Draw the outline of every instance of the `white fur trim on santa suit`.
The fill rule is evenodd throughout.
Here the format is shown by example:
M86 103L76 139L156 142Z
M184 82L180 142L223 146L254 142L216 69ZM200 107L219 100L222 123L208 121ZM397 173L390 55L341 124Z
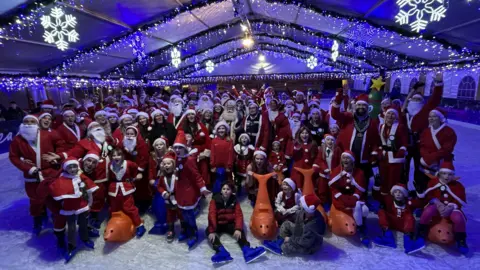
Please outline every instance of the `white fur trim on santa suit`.
M402 192L405 197L408 197L409 193L408 195L408 191L407 189L403 187L398 185L394 185L391 189L390 193L393 195L393 192L396 190L398 190Z
M345 155L352 159L352 161L356 162L355 161L355 157L349 153L345 152L344 152L340 155L343 156Z
M64 162L62 166L63 170L66 170L66 167L69 165L76 164L78 167L79 163L77 160L68 160Z
M236 106L236 102L235 101L230 99L231 100L228 100L225 104L225 106Z
M364 104L368 106L370 104L368 102L361 100L359 100L354 103L356 104Z
M440 120L443 124L446 120L446 118L444 114L439 111L435 109L430 111L434 113L440 118Z
M261 155L265 157L266 159L267 155L264 151L260 150L257 150L254 152L254 156L259 155Z
M87 130L90 130L91 129L93 125L99 125L100 127L100 124L98 122L94 121L93 121L87 126Z
M136 115L136 119L137 119L141 116L143 116L148 119L149 117L147 113L145 112L138 112Z
M441 168L437 171L439 172L454 173L455 173L455 171L447 168Z
M120 122L125 119L127 118L131 118L133 121L133 117L129 114L123 114L119 119Z
M107 112L103 110L101 110L97 111L94 115L94 119L95 118L98 116L103 115L103 116L107 116L108 114Z
M292 114L292 118L295 117L301 117L301 114L297 112L296 112Z
M39 119L41 119L47 116L51 117L52 119L52 115L49 113L45 112L41 114L40 114L38 118Z
M311 119L314 112L317 112L319 115L321 119L322 116L320 110L317 108L313 108L312 110L311 108L309 115L308 114L308 119Z
M226 133L228 133L230 129L230 127L228 123L226 121L222 120L223 121L219 121L215 126L213 132L216 134L219 127L221 126L225 126L226 128Z
M413 98L422 99L420 100L424 101L424 97L422 95L418 94L415 94L411 97Z
M82 160L84 161L89 158L92 158L98 161L100 160L99 156L95 154L91 153L86 155L85 155Z
M305 196L302 196L299 201L300 201L302 207L306 212L311 214L315 212L316 210L316 209L313 205L309 206L307 204L305 200Z
M291 179L290 178L286 178L282 181L285 182L292 188L293 192L294 191L296 190L296 186L295 182Z
M43 109L54 109L54 106L50 104L42 104L40 107Z
M138 136L138 129L134 126L129 126L125 128L125 132L129 129L133 129Z
M246 137L250 143L250 138L248 134L247 133L243 133L238 137L238 141L239 141L244 137Z
M164 116L165 114L162 110L156 109L151 113L151 118L153 119L156 117L154 116L160 115ZM137 116L138 118L138 115Z
M192 114L196 115L196 111L192 109L189 109L185 111L181 117L178 122L175 126L175 127L177 130L179 126L182 122L183 123L184 120L188 114Z
M397 110L393 108L389 108L385 113L386 114L390 112L393 112L396 116L398 120L399 112Z
M117 113L111 112L110 111L107 115L108 118L113 117L115 117L118 121L118 117L119 118Z
M75 115L75 112L72 110L67 110L63 112L62 115L63 116L65 116L71 114Z

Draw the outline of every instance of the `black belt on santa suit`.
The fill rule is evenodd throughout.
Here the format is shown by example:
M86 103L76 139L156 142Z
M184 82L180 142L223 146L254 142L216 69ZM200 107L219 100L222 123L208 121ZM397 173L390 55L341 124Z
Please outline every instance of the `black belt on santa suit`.
M385 151L396 153L397 151L397 149L395 149L396 147L384 145L382 145L382 150Z
M342 195L353 195L355 190L355 187L353 186L346 186L348 187L344 187L341 191Z

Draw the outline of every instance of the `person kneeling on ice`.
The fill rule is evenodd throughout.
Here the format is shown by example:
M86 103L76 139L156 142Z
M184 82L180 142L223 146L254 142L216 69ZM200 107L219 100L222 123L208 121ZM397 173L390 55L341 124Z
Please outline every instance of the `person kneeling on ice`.
M447 218L453 223L453 230L455 239L457 243L457 248L460 253L467 254L469 249L466 243L466 218L461 208L466 205L466 195L464 186L456 178L453 164L448 161L443 161L438 172L437 177L432 178L429 182L426 190L423 194L418 194L418 198L423 198L428 203L421 216L418 228L418 236L425 238L429 228L432 219Z
M274 241L265 240L263 244L265 248L274 253L280 255L293 255L314 254L321 246L323 242L323 235L326 227L325 222L320 212L316 210L316 209L321 203L317 196L313 194L300 197L300 203L302 208L298 213L295 223L288 220L284 222L280 228L280 236Z
M391 189L391 195L387 196L384 196L381 208L378 212L379 222L383 232L383 236L377 237L372 241L376 244L380 246L396 248L396 241L392 230L400 231L404 233L404 243L405 253L410 254L424 247L424 239L422 238L415 239L414 229L415 231L415 220L413 214L417 200L410 200L408 197L408 190L404 184L396 184Z
M251 248L243 229L243 214L239 203L234 193L234 185L229 182L222 184L220 193L214 195L209 205L208 224L206 231L209 241L216 252L211 259L213 263L224 263L233 260L228 251L225 249L220 241L218 234L225 233L232 235L236 239L242 250L246 263L250 263L265 254L265 249L262 247Z
M283 189L277 195L275 202L275 217L280 227L284 221L288 220L294 223L296 219L296 215L300 209L299 205L298 205L301 194L297 191L295 182L291 178L287 178L283 180L281 187Z
M80 238L86 246L92 249L94 248L94 242L90 240L88 232L88 215L93 199L92 193L100 188L95 183L81 172L79 168L79 162L73 158L68 158L63 164L63 173L49 185L49 193L55 200L61 202L61 207L60 214L55 220L54 231L58 241L59 248L65 250L65 226L68 222L67 230L68 234L68 248L64 254L66 262L70 261L77 251L76 242L77 237L76 233L77 229L77 222L79 226Z

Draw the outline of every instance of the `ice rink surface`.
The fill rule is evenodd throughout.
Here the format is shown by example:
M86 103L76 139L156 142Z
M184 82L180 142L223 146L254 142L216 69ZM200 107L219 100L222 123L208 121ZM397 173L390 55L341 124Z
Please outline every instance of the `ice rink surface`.
M207 224L207 202L203 202L203 209L197 220L202 241L193 251L188 251L186 244L175 242L169 245L163 236L145 234L142 239L133 239L122 245L107 245L102 238L95 239L96 250L81 249L70 263L65 265L63 259L57 251L55 244L56 240L50 223L38 238L31 235L32 220L28 213L28 200L24 191L21 173L10 163L6 154L0 156L0 270L28 269L114 269L118 270L131 269L180 269L184 270L213 269L210 258L214 253L203 236L203 232ZM443 247L430 243L425 250L411 256L404 254L401 234L397 235L397 249L374 247L369 249L361 247L357 238L350 239L338 237L327 232L323 247L318 253L309 257L281 257L268 253L264 258L249 265L245 264L241 251L233 239L226 235L222 236L221 240L234 259L231 263L218 268L225 269L343 269L437 269L480 269L480 130L454 124L450 124L457 131L458 141L455 150L455 165L457 174L466 188L468 205L464 208L467 218L467 241L471 251L468 257L460 256L453 247ZM253 246L260 245L259 241L252 237L247 227L252 211L248 201L244 200L241 205L244 214L247 237ZM380 233L376 215L369 215L369 233L372 237ZM147 230L153 226L154 220L150 215L143 216Z

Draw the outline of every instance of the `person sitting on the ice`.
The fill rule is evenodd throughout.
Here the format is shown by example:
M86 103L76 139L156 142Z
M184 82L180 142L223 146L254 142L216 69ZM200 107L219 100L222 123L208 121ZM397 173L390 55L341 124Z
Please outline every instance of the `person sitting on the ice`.
M331 198L330 191L328 186L328 182L330 178L330 174L334 168L340 165L342 152L339 146L336 145L336 141L334 136L329 134L325 134L324 137L323 142L319 148L319 152L312 167L320 176L317 182L317 193L323 205L329 202Z
M466 218L461 208L466 205L466 195L464 186L456 178L453 164L448 161L444 161L441 165L437 176L431 179L425 192L421 194L418 194L418 197L424 199L424 201L428 203L421 216L418 228L418 235L424 238L427 234L429 226L433 219L448 218L453 224L454 237L457 242L457 247L460 253L467 254L469 250L466 241Z
M253 176L254 173L263 175L273 172L273 168L267 159L267 155L263 150L257 149L253 155L253 160L247 168L247 175L246 184L249 193L248 197L253 208L254 204L255 206L257 196L258 188L258 181L255 180ZM268 192L270 201L273 207L276 194L278 194L279 186L276 180L277 176L276 174L271 177L273 178L268 180L267 185Z
M270 152L269 159L270 164L273 168L274 171L279 172L285 173L288 169L287 163L285 155L283 151L281 151L281 144L277 136L272 143L272 151Z
M211 172L215 174L219 168L225 169L225 177L224 181L232 181L232 171L234 162L233 143L233 139L229 136L229 132L230 126L226 122L222 120L216 124L214 131L216 136L211 143L210 160L210 164ZM216 184L218 189L214 189L213 192L219 192L220 185ZM220 180L213 177L216 180Z
M214 195L209 205L208 222L208 226L205 233L208 237L209 241L216 253L212 257L211 259L213 263L224 263L233 260L229 253L224 247L220 241L220 234L226 233L233 236L236 239L242 250L246 263L250 263L266 253L265 249L262 247L251 248L249 243L246 238L245 232L243 228L244 224L243 215L240 205L240 203L234 193L234 185L228 182L221 185L221 192Z
M239 136L239 143L234 146L235 158L234 170L235 174L235 181L237 193L241 193L242 183L245 179L247 175L247 166L251 163L253 155L255 149L253 145L250 144L250 136L246 133L244 133Z
M79 226L80 238L86 246L92 249L94 248L94 242L90 240L88 232L88 215L93 199L92 193L98 189L94 182L82 173L79 168L79 162L74 158L69 158L62 164L63 173L49 185L49 193L55 200L61 202L60 216L55 219L54 231L60 248L65 250L65 225L68 224L68 247L64 255L67 263L76 253L77 223Z
M328 184L332 195L332 203L337 210L345 212L347 214L352 215L358 228L362 244L368 247L370 244L370 240L367 236L365 223L369 210L365 203L365 197L366 187L364 175L362 170L355 167L355 159L354 154L350 151L344 151L341 156L341 164L334 169L330 175L331 179Z
M297 191L295 182L289 178L285 178L282 183L281 190L277 195L275 202L275 217L278 223L278 225L282 225L283 222L289 220L287 221L295 222L297 212L300 210L299 204L299 200L301 196Z
M424 238L415 239L415 221L413 213L417 204L417 200L412 200L408 198L409 193L407 187L403 184L396 184L391 189L390 195L382 197L382 203L381 208L378 212L379 223L383 233L382 237L376 237L373 241L376 245L388 247L396 248L396 241L392 229L404 233L404 248L406 253L409 254L419 250L420 247L424 246Z
M320 201L316 195L310 194L311 195L302 196L299 201L302 208L298 213L295 222L285 221L280 228L280 236L274 241L265 240L263 244L265 248L274 253L280 255L305 255L314 254L322 246L323 240L323 236L326 226L324 219L320 212L315 209L320 205Z
M175 237L174 224L178 217L180 221L182 226L182 231L179 237L179 241L187 239L186 230L186 225L182 217L181 211L178 207L175 195L176 191L176 186L178 185L177 176L175 175L176 161L176 156L174 152L168 152L162 157L161 170L161 176L159 179L157 187L158 192L160 193L165 200L167 211L167 217L166 215L168 229L166 238L169 243L173 242Z
M134 204L133 194L135 191L134 181L138 180L138 166L134 162L125 160L124 154L121 148L115 148L111 154L111 161L109 167L109 186L108 191L110 208L110 212L123 211L126 215L130 217L136 229L136 233L137 237L142 237L146 230L140 217L138 208Z

